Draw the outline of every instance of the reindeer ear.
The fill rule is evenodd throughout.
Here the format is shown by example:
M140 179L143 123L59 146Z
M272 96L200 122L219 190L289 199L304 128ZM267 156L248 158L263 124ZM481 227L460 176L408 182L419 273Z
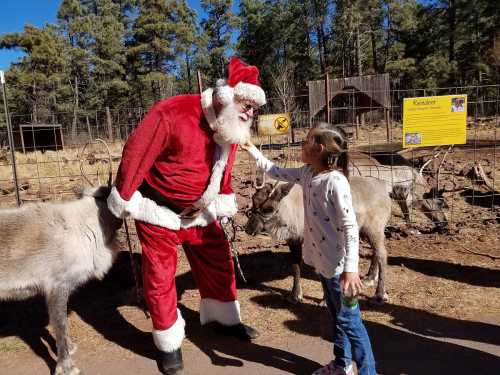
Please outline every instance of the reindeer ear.
M277 186L273 195L275 197L279 200L286 196L290 191L294 185L294 183L284 183L286 184L281 184Z

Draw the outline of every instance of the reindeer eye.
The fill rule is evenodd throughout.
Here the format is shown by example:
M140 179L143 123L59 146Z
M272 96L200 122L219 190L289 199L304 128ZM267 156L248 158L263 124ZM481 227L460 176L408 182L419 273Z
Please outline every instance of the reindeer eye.
M273 213L274 209L273 211L273 208L269 207L265 208L263 208L262 211L264 214L269 214Z

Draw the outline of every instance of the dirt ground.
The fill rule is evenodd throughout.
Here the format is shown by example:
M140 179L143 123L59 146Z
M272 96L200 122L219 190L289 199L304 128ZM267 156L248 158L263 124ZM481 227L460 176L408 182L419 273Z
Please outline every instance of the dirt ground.
M437 234L430 230L432 226L416 213L415 230L406 231L399 211L396 207L387 233L389 302L382 306L373 305L369 299L375 291L371 287L364 290L361 303L363 317L371 338L380 374L432 375L453 374L500 374L500 249L498 196L489 196L481 186L471 186L468 194L454 193L445 198L456 216L449 234ZM261 332L261 336L252 344L217 337L210 328L200 327L198 310L199 296L183 252L179 250L179 264L177 278L179 306L187 322L185 343L183 349L187 374L308 374L331 359L330 326L327 310L321 303L322 291L316 276L309 268L304 270L304 303L292 306L283 298L291 287L288 252L284 245L274 243L267 237L250 238L242 231L238 231L235 246L240 254L239 260L249 282L239 282L239 295L243 319ZM150 334L151 323L135 304L131 290L133 283L127 253L123 252L105 280L92 282L79 290L71 299L69 309L69 333L80 349L75 356L78 366L87 374L155 374L154 347ZM0 302L0 375L48 374L55 369L54 347L43 299L33 299L21 302ZM246 156L240 156L235 167L234 185L242 211L248 206L252 191L253 171ZM456 171L452 178L467 180L458 171L470 161L470 153L457 152L443 165L446 172ZM489 174L498 173L495 150L488 146L478 159L488 160ZM361 271L367 272L371 248L363 242L361 249ZM238 213L236 224L243 225L245 221L244 213ZM135 254L136 261L140 264L140 254Z

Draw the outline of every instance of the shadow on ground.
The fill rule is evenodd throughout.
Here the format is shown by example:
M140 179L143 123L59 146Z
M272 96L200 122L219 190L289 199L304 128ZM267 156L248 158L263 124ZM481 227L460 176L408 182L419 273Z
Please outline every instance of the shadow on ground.
M499 360L497 356L475 349L448 342L439 341L434 338L451 338L462 339L491 344L500 345L500 326L477 322L464 321L443 317L423 311L395 305L388 304L376 309L393 315L392 323L404 329L399 329L375 322L364 321L370 336L377 364L377 372L382 375L395 374L420 375L424 374L430 375L481 373L490 373L487 369L498 368ZM295 314L296 319L285 322L286 328L301 334L320 337L331 341L331 325L326 308L315 304L306 303L299 306L291 306L277 300L274 294L262 295L251 300L266 308L288 309ZM361 309L370 309L369 305L363 304Z
M435 260L404 257L388 257L388 264L394 266L403 266L414 271L433 277L437 277L483 287L491 287L500 288L500 270L483 267L457 264Z
M390 315L393 323L400 329L373 322L367 322L367 328L370 334L378 364L378 371L382 374L443 374L488 373L488 369L498 368L499 358L493 355L452 343L439 341L434 338L464 339L481 343L500 345L500 327L485 323L466 321L444 317L424 311L390 304L379 307L363 304L362 309L375 309ZM103 281L89 283L71 298L69 308L108 340L143 357L154 359L155 351L150 332L144 332L125 320L117 308L131 302L129 292L133 284L133 276L130 269L128 254L122 252L113 268ZM281 298L287 291L262 284L271 281L286 278L289 274L288 253L264 251L241 256L240 261L250 282L240 285L240 289L259 290L261 295L251 298L253 302L266 309L289 309L296 318L285 322L283 329L314 337L329 339L331 330L327 310L316 301L310 299L299 305L290 305ZM187 337L212 360L213 365L240 367L248 360L295 374L309 374L320 365L316 362L290 352L255 343L244 343L228 338L217 337L210 328L199 326L199 313L181 305L180 309L187 322ZM35 353L43 359L52 371L56 365L47 347L55 352L54 341L46 328L48 320L43 298L35 298L25 302L0 302L0 337L15 335L25 341ZM479 267L462 266L439 262L398 257L390 259L390 264L402 264L423 273L486 286L499 286L486 280L498 280L498 271L483 269ZM176 278L180 300L184 291L196 288L189 271ZM305 277L316 280L314 273L306 270ZM140 265L140 255L135 253L136 263ZM465 276L477 272L476 276Z
M492 208L495 206L500 206L500 192L483 192L472 189L467 189L459 194L465 199L465 201L471 205L487 208Z
M132 301L130 290L134 285L127 252L121 253L112 269L102 281L92 281L82 288L71 297L68 309L79 315L82 320L91 326L106 339L117 345L141 356L154 360L156 352L150 332L144 332L130 323L120 314L118 307L128 304ZM200 327L199 313L180 305L180 309L187 323L186 334L191 341L210 358L212 363L217 366L225 366L242 367L245 361L260 363L271 368L276 368L294 374L310 373L320 366L317 362L283 350L255 343L241 342L231 338L218 337L210 327ZM48 319L44 298L34 298L26 301L16 302L0 302L0 337L16 336L23 340L35 353L45 361L50 371L54 371L56 363L53 358L56 351L55 342L47 329ZM190 272L177 276L179 299L185 290L196 288ZM135 263L140 266L140 255L135 253ZM52 352L47 349L47 343Z

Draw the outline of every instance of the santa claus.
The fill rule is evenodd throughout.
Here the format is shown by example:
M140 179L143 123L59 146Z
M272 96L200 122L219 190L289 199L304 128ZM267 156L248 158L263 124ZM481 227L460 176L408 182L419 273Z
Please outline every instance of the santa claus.
M235 196L231 187L231 172L238 144L248 141L252 118L257 107L265 104L265 94L258 81L259 70L254 66L250 66L233 57L229 63L227 80L218 82L215 89L207 89L200 95L182 95L163 100L154 106L126 142L114 187L108 199L108 207L119 218L130 216L136 220L137 233L142 247L142 262L144 294L153 322L153 339L158 351L158 365L163 374L180 374L183 368L181 349L185 323L177 306L175 279L178 244L183 247L201 296L199 312L202 325L211 322L218 327L218 332L247 340L257 337L257 331L241 322L235 279L235 272L229 245L219 222L220 218L233 216L237 211Z

